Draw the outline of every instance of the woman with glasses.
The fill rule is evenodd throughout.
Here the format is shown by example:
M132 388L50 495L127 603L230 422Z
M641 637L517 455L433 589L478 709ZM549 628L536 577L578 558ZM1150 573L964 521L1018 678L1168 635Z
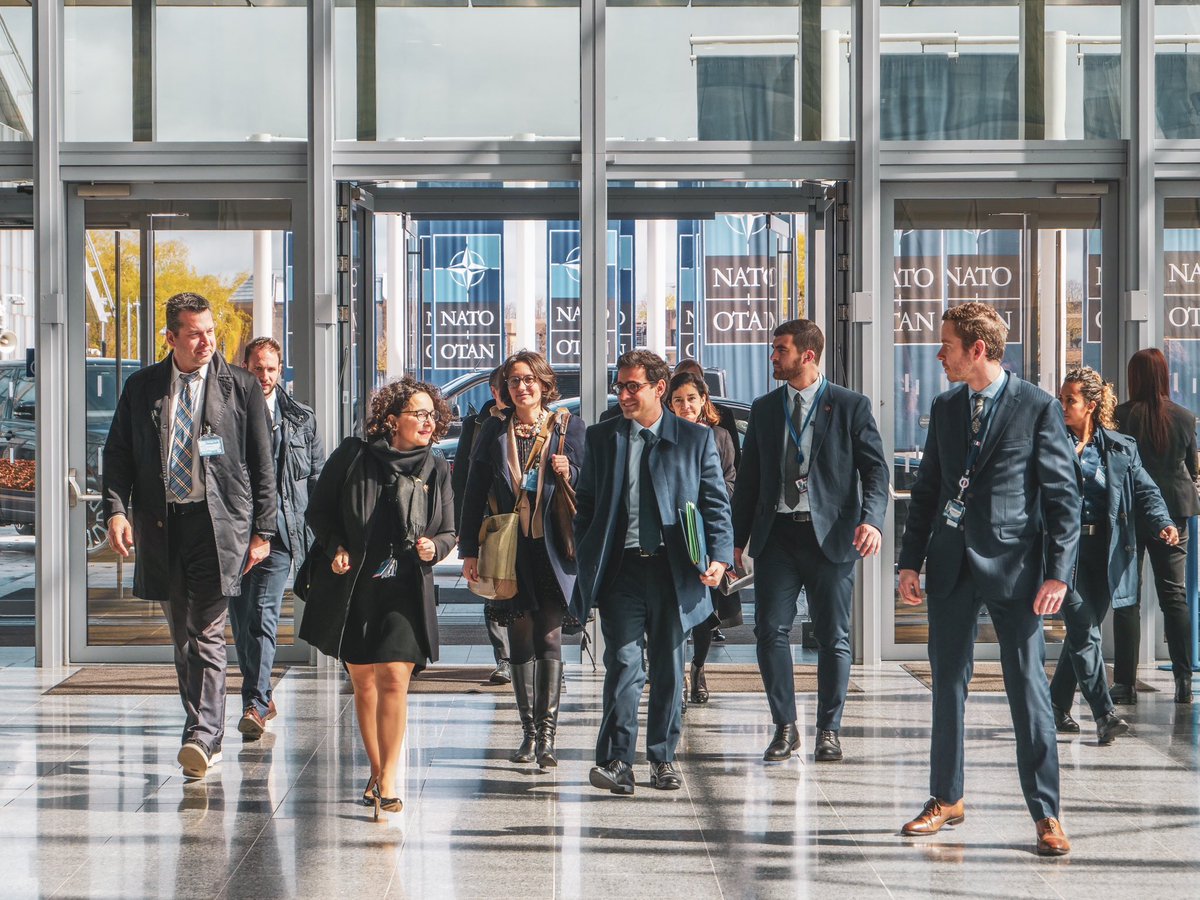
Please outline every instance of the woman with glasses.
M486 616L508 626L513 687L523 730L523 740L510 760L516 763L536 762L541 769L557 766L555 743L562 681L562 628L574 586L576 567L566 543L572 536L559 533L552 510L559 477L575 485L582 462L585 428L581 420L563 410L553 414L549 407L559 396L555 374L540 352L521 350L505 361L501 396L507 407L503 416L484 422L474 442L462 511L459 547L464 564L463 575L471 583L478 581L479 530L485 514L518 511L520 523L516 562L517 594L509 600L487 602Z
M451 551L455 545L453 496L448 463L432 446L446 432L451 413L435 387L407 376L379 390L371 399L366 441L350 436L327 460L309 503L306 520L329 559L313 563L329 569L323 572L313 571L299 637L346 664L353 683L356 714L371 773L361 800L376 811L399 812L403 806L396 777L405 733L408 689L413 674L438 658L438 638L432 565Z
M710 398L707 385L702 373L691 371L677 372L669 383L667 396L671 410L678 416L690 422L712 428L728 494L732 498L736 474L735 456L733 440L725 429L718 426L721 418ZM742 624L741 603L737 593L727 596L712 588L714 611L709 618L692 629L693 658L690 670L690 702L697 704L706 704L709 698L704 668L711 646L714 629L719 626L732 627Z

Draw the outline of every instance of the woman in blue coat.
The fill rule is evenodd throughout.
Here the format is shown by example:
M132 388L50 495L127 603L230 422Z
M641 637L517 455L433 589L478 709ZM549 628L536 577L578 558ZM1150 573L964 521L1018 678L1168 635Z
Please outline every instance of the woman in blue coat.
M1095 719L1099 744L1106 745L1128 730L1128 724L1114 713L1102 652L1100 626L1111 605L1118 608L1137 603L1136 522L1140 518L1148 531L1172 546L1180 538L1159 490L1141 464L1135 440L1113 430L1115 398L1111 387L1093 369L1087 367L1069 371L1059 392L1066 424L1075 440L1083 477L1083 501L1076 583L1062 609L1066 627L1066 641L1051 683L1051 693L1058 732L1077 733L1080 725L1070 716L1077 681Z
M576 577L572 535L559 533L553 508L558 478L575 485L583 460L585 427L578 417L548 408L559 397L555 374L541 353L522 349L506 359L500 395L506 407L504 415L483 423L473 446L461 516L459 548L464 564L463 573L469 582L478 581L479 528L488 510L520 513L520 531L516 555L517 594L509 600L487 602L486 616L508 628L513 686L523 730L523 741L510 760L519 763L535 762L542 768L557 766L555 742L562 678L561 635Z

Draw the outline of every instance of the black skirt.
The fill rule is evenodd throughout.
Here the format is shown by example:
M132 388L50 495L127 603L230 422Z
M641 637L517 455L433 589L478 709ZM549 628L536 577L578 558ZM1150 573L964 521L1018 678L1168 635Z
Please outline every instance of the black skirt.
M360 665L391 662L415 663L417 670L424 668L431 656L426 645L422 593L423 575L413 550L400 550L397 556L398 565L394 577L380 578L372 577L391 556L393 540L399 538L399 523L392 505L381 501L377 508L377 519L372 528L365 559L354 589L341 646L341 659L347 663Z
M522 534L518 537L517 558L517 574L518 592L513 598L503 601L488 601L485 606L485 614L489 620L507 626L526 615L532 615L544 607L558 608L564 611L564 625L577 624L572 616L566 613L569 604L563 593L548 554L545 539L535 539Z

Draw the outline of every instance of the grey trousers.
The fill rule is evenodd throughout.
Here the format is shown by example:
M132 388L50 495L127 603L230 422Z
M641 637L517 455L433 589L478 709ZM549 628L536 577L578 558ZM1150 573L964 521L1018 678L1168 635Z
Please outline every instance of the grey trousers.
M186 715L181 741L198 740L212 753L220 749L224 732L227 658L225 628L228 611L228 599L221 591L219 567L212 523L205 506L201 504L185 515L169 514L170 582L168 599L162 603L172 642L180 696Z

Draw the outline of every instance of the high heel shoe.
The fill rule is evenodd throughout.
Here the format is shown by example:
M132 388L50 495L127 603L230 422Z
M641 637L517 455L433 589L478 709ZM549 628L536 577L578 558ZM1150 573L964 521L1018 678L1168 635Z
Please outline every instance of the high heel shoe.
M377 797L376 802L376 819L378 819L380 810L391 813L398 813L402 811L403 807L403 803L401 798L395 797L391 798Z
M378 776L373 774L370 778L362 794L362 804L369 807L375 805L376 800L379 796Z

